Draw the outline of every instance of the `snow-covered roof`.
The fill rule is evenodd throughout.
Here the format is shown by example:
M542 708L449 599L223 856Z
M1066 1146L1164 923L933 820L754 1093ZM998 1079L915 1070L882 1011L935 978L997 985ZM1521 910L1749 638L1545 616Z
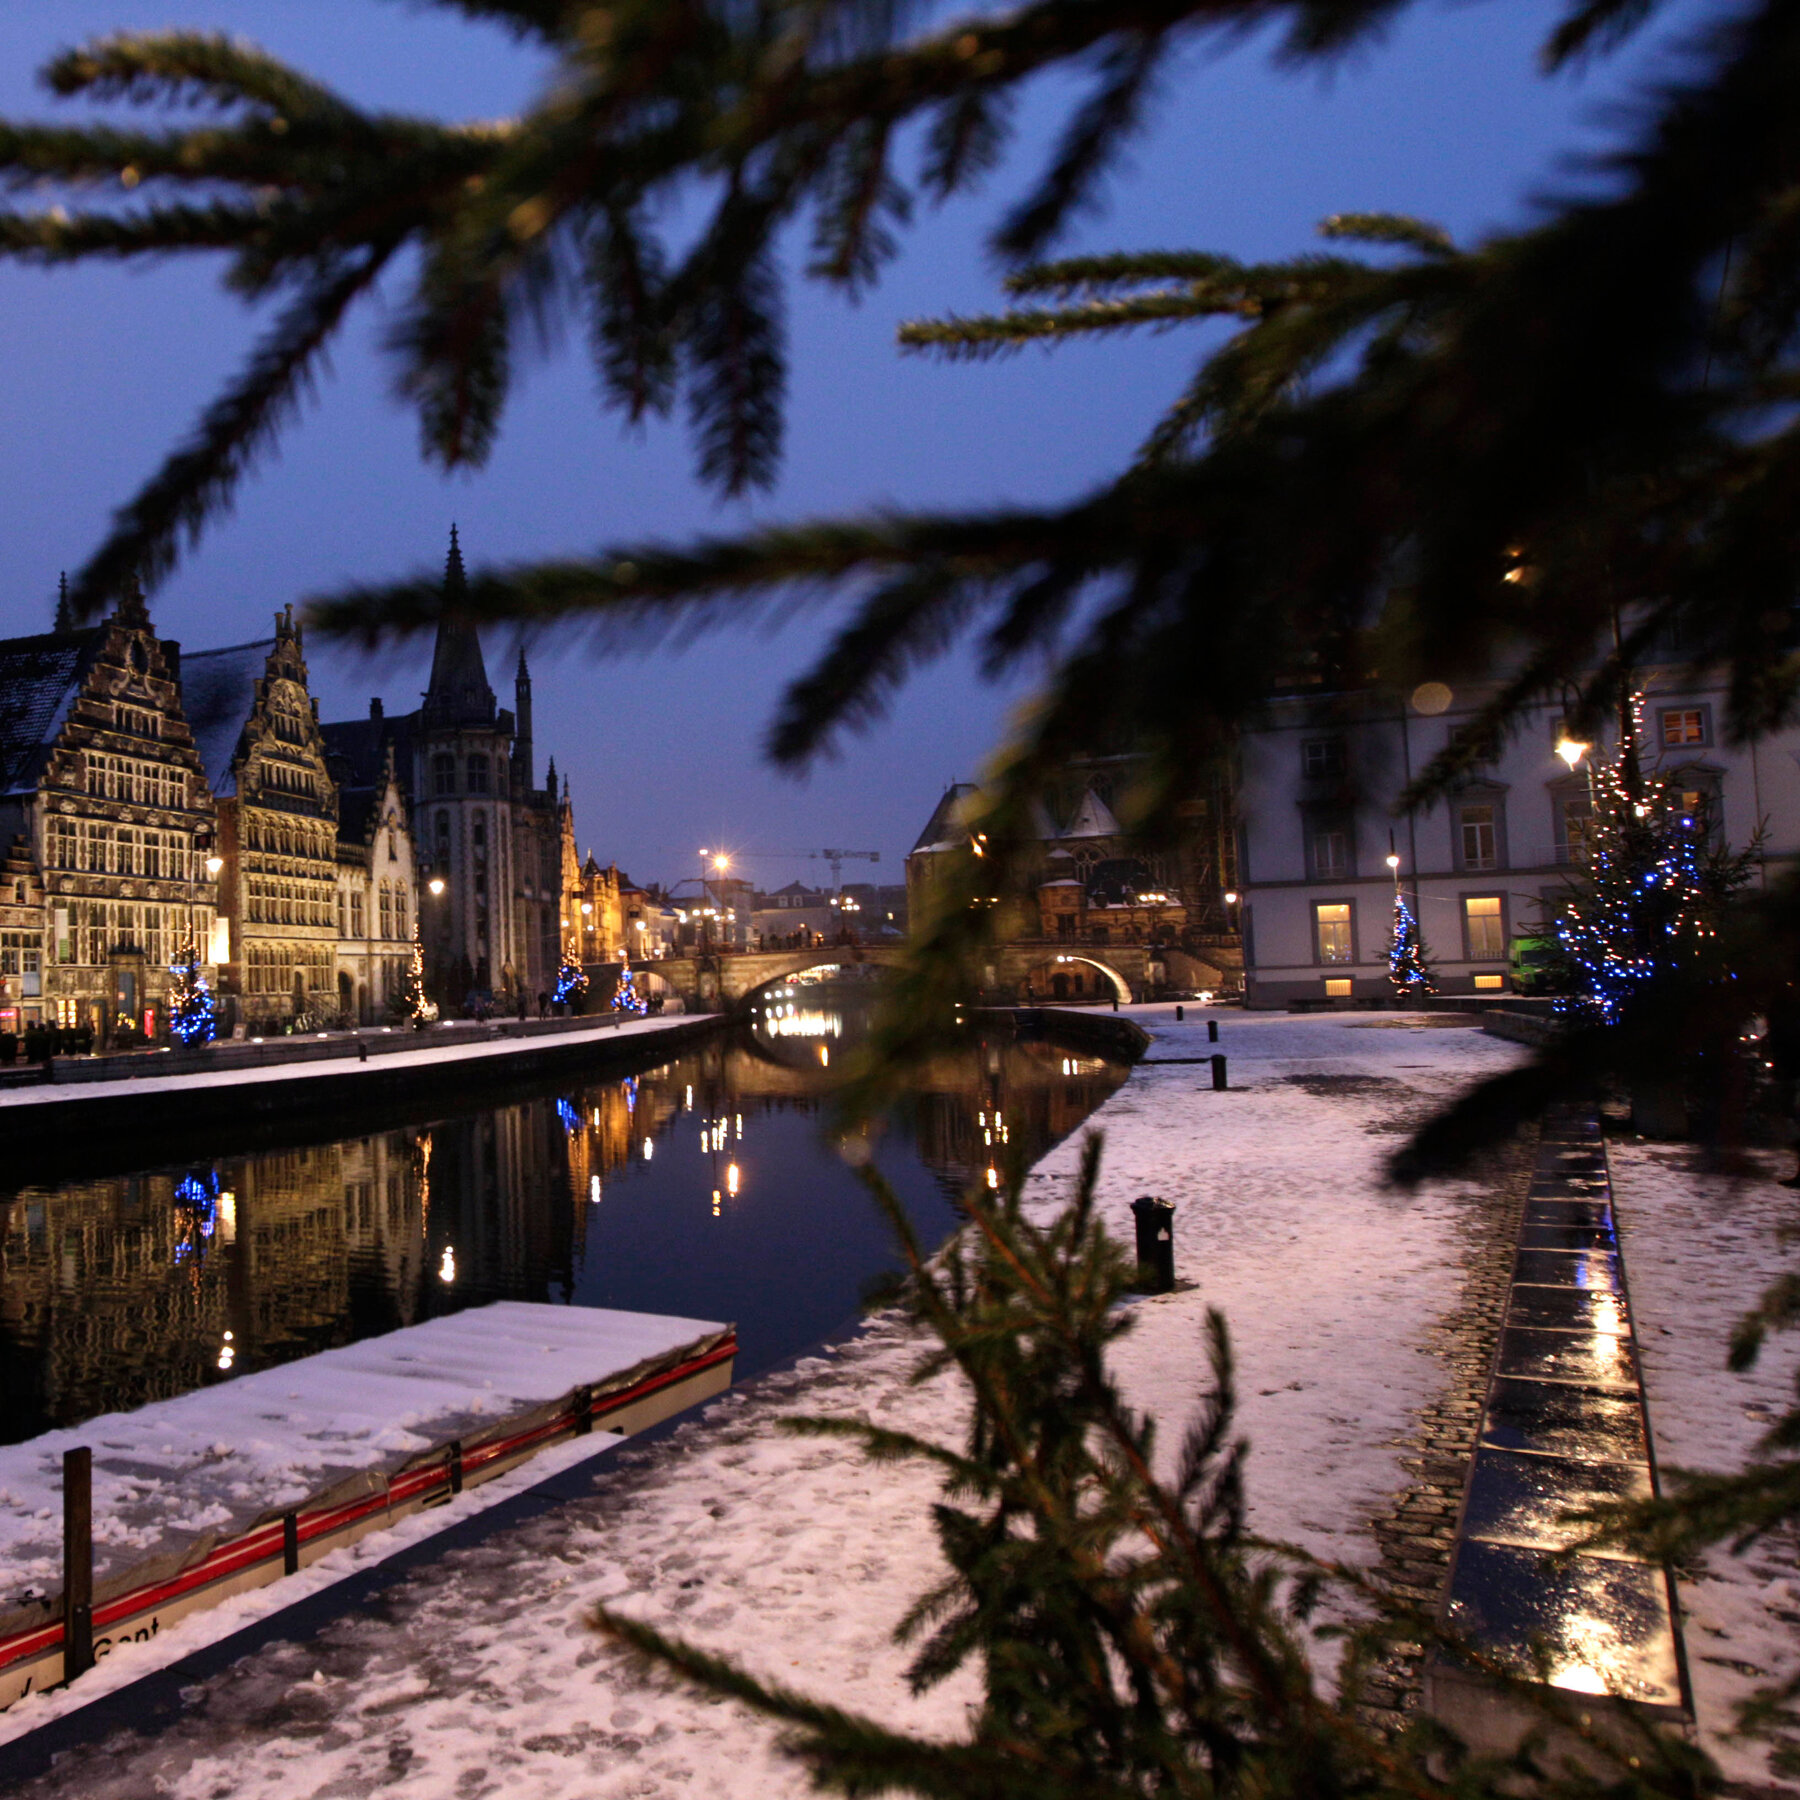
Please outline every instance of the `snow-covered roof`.
M255 704L255 683L264 676L274 642L273 638L212 651L183 655L181 666L182 704L213 795L223 798L236 794L232 764L245 726Z
M48 750L69 714L91 659L103 636L101 628L75 633L52 633L0 641L0 791L11 793L34 788Z
M1113 813L1090 787L1085 791L1073 819L1060 835L1065 838L1111 837L1121 835L1121 829Z

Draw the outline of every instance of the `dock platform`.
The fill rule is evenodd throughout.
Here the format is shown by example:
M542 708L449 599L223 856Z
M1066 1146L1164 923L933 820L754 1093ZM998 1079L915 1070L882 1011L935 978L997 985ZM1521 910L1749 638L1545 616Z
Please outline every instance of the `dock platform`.
M86 1445L92 1452L93 1636L96 1659L126 1639L148 1639L177 1618L267 1582L515 1466L552 1443L592 1432L595 1450L727 1389L737 1348L731 1325L673 1317L523 1302L499 1301L0 1449L0 1709L64 1679L62 1472L64 1451Z

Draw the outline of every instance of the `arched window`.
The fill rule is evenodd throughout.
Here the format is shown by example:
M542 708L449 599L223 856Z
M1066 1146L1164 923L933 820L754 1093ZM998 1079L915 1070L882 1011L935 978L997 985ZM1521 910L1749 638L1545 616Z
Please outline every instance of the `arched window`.
M379 906L380 934L382 938L387 939L393 937L392 891L389 883L384 880L379 884Z
M397 883L395 891L396 936L403 939L410 936L407 888L403 883Z

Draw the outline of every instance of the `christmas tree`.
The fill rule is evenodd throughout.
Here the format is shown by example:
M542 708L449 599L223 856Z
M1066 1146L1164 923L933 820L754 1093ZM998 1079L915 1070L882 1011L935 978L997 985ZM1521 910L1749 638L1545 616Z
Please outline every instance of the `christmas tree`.
M1397 995L1403 998L1422 997L1434 993L1436 988L1427 964L1422 939L1417 922L1400 889L1396 886L1395 892L1391 943L1388 956L1390 981Z
M620 970L611 1005L615 1011L643 1014L648 1010L648 998L636 989L627 951L622 948L620 952Z
M185 940L171 968L175 978L170 997L170 1024L172 1032L184 1045L193 1046L208 1044L217 1035L214 1004L201 970L195 942L191 937Z
M572 1005L587 990L588 980L578 961L572 944L565 943L552 999L559 1005Z
M399 1011L402 1017L409 1018L418 1023L424 1023L429 1007L425 992L422 946L415 923L412 940L410 964L400 999Z
M1704 819L1684 810L1659 777L1642 769L1637 749L1642 696L1633 696L1622 722L1621 742L1612 762L1594 770L1587 873L1557 919L1557 938L1572 971L1576 992L1558 1000L1558 1009L1609 1025L1619 1024L1635 999L1660 977L1693 964L1716 934L1713 901L1742 881L1732 873L1741 858L1725 864L1708 855Z

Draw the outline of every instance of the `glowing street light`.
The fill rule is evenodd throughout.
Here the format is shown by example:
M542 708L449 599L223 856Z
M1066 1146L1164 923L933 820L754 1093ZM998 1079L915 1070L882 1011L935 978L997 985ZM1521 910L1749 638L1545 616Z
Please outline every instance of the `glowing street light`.
M1591 747L1588 743L1576 740L1565 733L1559 740L1555 747L1555 752L1566 764L1572 772Z
M1385 859L1386 865L1393 871L1397 872L1400 866L1401 859L1397 853L1390 853Z
M439 897L444 893L446 884L442 876L434 875L427 880L428 891L435 897Z
M204 863L205 870L208 877L216 880L223 868L223 859L215 854L207 857Z

